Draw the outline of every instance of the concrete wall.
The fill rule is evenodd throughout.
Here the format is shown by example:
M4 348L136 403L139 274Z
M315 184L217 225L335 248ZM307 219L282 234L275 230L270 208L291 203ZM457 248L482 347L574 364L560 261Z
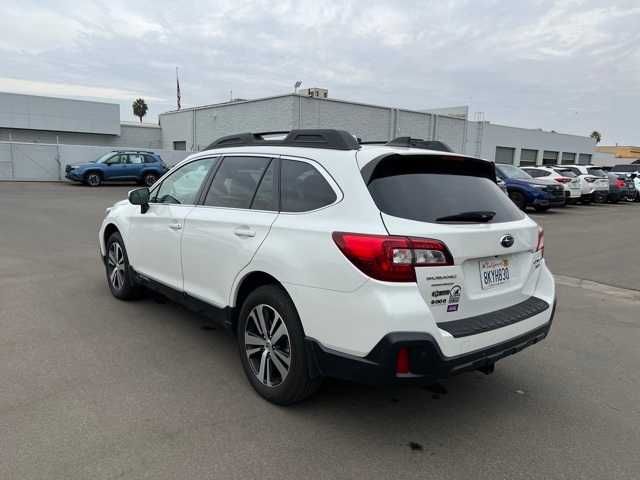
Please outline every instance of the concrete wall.
M115 104L75 100L59 98L24 95L0 92L0 128L25 129L67 132L77 132L112 135L118 135L120 131L120 118L119 105Z
M43 144L12 142L0 142L0 180L50 181L63 180L66 165L88 162L113 149L105 146L67 145ZM188 156L189 152L155 149L156 153L160 154L166 164L171 166Z
M260 131L290 130L293 126L294 103L292 96L284 96L245 102L238 102L201 107L162 114L158 117L162 130L162 148L171 150L175 141L186 141L187 150L198 151L204 149L213 141L222 136L241 132Z
M86 133L39 130L14 129L0 128L0 141L11 141L31 143L41 143L52 144L59 143L77 145L92 145L116 147L141 148L162 148L161 136L162 132L159 126L136 126L122 123L119 135L106 135Z
M345 130L365 140L388 140L392 132L393 109L382 107L331 100L298 96L294 101L294 113L295 117L294 128L332 128Z
M442 141L452 148L454 151L462 153L469 153L469 152L465 143L467 122L463 119L443 116L435 116L435 134L433 139Z
M515 166L520 164L521 149L530 149L538 151L537 164L541 165L544 151L558 151L560 160L563 152L576 153L576 158L581 154L594 154L595 141L589 137L549 132L533 129L527 129L498 125L487 122L473 122L468 122L467 152L495 162L495 154L497 146L515 148Z
M154 125L144 124L140 125L123 123L121 125L121 133L116 142L111 145L118 146L125 146L130 147L134 146L140 148L162 148L162 131L159 125Z

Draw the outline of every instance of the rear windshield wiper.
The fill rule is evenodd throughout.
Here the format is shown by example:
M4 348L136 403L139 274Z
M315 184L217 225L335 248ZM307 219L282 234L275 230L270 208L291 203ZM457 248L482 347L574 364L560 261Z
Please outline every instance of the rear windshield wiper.
M469 211L467 212L462 212L457 214L441 217L436 219L437 222L457 222L477 222L481 223L488 222L497 214L493 211Z

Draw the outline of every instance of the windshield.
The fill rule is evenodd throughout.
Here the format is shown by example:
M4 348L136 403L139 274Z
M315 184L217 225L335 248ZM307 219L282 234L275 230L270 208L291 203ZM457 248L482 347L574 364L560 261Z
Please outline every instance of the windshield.
M574 171L569 170L558 169L555 171L563 176L570 178L574 178L578 176L573 172Z
M533 177L526 172L519 168L511 165L496 165L496 169L500 172L502 176L512 179L532 179Z
M107 161L113 154L113 152L108 152L99 157L95 160L94 160L90 163L103 163Z

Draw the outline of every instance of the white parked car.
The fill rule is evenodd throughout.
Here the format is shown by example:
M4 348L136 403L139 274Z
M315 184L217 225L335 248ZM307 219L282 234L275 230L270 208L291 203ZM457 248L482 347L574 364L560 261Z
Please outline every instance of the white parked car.
M145 286L220 320L236 333L242 365L250 383L261 396L277 404L291 404L313 393L326 375L374 384L401 383L429 384L468 369L491 373L496 361L542 340L549 332L556 300L554 280L545 263L543 230L506 197L496 184L494 163L453 153L423 149L423 142L406 138L379 145L360 145L349 133L335 130L298 130L276 137L263 134L242 134L223 138L172 168L153 187L137 189L108 210L99 232L99 245L111 294L120 299L135 298Z
M568 203L571 203L579 201L582 195L582 190L580 180L577 175L572 172L567 171L562 174L559 173L551 167L539 166L534 167L522 167L520 168L535 178L546 178L554 180L562 185L564 189L566 198Z
M582 191L582 197L583 203L588 203L591 201L602 202L606 202L609 192L609 180L605 172L598 167L590 165L557 165L552 168L562 175L572 172L580 178Z

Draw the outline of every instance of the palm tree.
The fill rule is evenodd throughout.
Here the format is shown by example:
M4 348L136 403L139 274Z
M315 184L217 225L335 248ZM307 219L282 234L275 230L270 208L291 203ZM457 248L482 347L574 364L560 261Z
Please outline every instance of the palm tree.
M591 139L592 138L598 143L600 142L602 137L601 133L597 131L593 131L590 135Z
M146 114L148 110L148 107L146 103L143 98L138 98L133 102L132 107L134 115L140 119L140 123L142 123L142 119Z

